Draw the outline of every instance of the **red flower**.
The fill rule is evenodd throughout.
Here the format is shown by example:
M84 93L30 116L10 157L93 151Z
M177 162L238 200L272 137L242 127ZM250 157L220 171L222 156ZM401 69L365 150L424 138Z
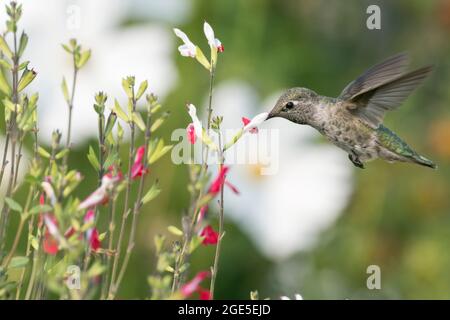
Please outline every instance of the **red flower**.
M195 292L199 290L199 286L203 280L209 276L210 276L210 272L206 271L201 271L190 281L183 285L180 290L184 298L188 298L189 297Z
M224 48L223 44L221 44L217 47L218 51L219 52L221 52L219 53L224 52Z
M210 225L208 225L200 232L200 236L204 238L202 242L203 245L209 245L209 244L213 245L217 244L219 236L220 235L216 232L214 230Z
M99 187L84 200L80 204L78 208L80 210L89 208L94 207L99 204L106 204L108 201L108 194L111 188L112 189L116 182L120 181L122 178L122 173L119 171L116 172L114 176L114 169L110 166L109 172L102 177L102 182L100 187Z
M189 141L191 144L195 144L196 140L195 128L193 123L190 123L186 129L187 133L187 137Z
M215 178L210 187L208 191L208 193L212 194L213 196L217 194L221 189L225 181L226 173L228 172L229 168L230 167L225 166L221 166L218 176Z
M145 175L148 171L145 167L142 162L145 152L145 146L140 146L136 151L135 159L131 169L131 177L132 179L136 179L138 177Z
M204 289L200 287L199 287L198 291L199 295L199 299L202 300L211 300L211 292L208 290Z
M86 232L86 236L87 240L89 243L91 250L96 251L100 248L101 243L99 239L98 229L94 227L90 227ZM95 211L93 210L89 210L86 214L84 218L85 223L89 223L94 224L95 218Z
M229 169L230 168L226 166L222 166L217 176L213 181L208 191L208 193L214 196L219 192L224 184L228 186L235 194L239 194L239 190L233 185L227 181L224 179L226 179L226 175Z
M242 117L242 121L244 125L244 127L250 123L252 121L248 118L244 117ZM254 134L258 133L258 128L256 127L249 129L249 132Z
M57 239L60 235L59 234L58 226L56 218L53 215L45 214L43 218L45 224L45 228L43 242L43 248L44 252L54 256L58 252L59 242Z

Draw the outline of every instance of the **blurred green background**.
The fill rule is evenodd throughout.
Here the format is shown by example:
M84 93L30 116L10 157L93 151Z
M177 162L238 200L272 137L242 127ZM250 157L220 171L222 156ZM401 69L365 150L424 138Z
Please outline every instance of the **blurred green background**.
M354 169L354 187L347 206L335 223L322 232L318 241L309 249L279 260L264 256L241 228L228 219L216 291L217 298L247 299L251 290L258 290L261 297L275 298L300 292L305 299L354 299L365 298L450 299L450 171L449 167L450 155L450 1L443 0L427 1L361 1L238 0L216 1L191 1L192 12L187 20L179 27L189 35L194 43L204 43L201 27L204 20L210 22L225 47L217 72L217 85L231 78L250 82L262 98L276 91L293 86L306 86L324 95L337 96L344 86L368 67L397 52L408 51L415 67L431 63L435 64L435 71L422 87L397 111L389 114L384 122L418 150L439 164L438 172L408 165L391 165L378 160L369 164L366 170ZM182 214L188 205L187 166L174 166L167 156L151 170L151 180L159 179L163 191L159 197L144 208L139 225L137 245L118 298L145 298L150 295L146 277L154 271L153 238L156 233L167 233L167 225L179 225ZM174 46L174 55L180 78L163 103L173 113L160 133L168 141L173 128L185 127L188 119L179 107L192 98L200 102L207 92L208 78L199 65L178 55ZM85 155L92 140L77 148L70 158L70 165L79 169L85 177L84 186L95 185L95 177ZM208 268L212 262L215 249L211 246L197 251L192 258L191 273ZM381 6L382 30L366 29L366 9L371 3ZM368 290L366 286L368 265L380 265L382 290ZM131 14L121 24L122 28L150 21ZM170 28L174 26L155 17L149 20ZM84 187L78 189L80 198L90 193L90 188ZM145 0L135 4L145 6Z

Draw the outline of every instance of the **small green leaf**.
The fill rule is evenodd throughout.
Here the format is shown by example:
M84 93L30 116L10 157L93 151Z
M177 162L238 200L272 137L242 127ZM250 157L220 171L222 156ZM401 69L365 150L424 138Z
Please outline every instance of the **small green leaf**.
M11 210L16 211L21 213L23 211L21 205L11 198L7 197L6 196L5 201L8 205Z
M129 99L132 99L133 97L132 83L130 83L131 81L130 77L126 78L123 78L122 81L122 86L125 92Z
M64 148L64 149L60 151L60 152L56 154L55 158L57 159L61 159L66 155L68 154L70 150L68 148Z
M8 58L12 59L13 55L13 54L5 40L1 35L0 38L0 51L2 51Z
M69 99L69 94L67 84L64 76L61 84L61 89L63 93L64 98L66 102L69 102L70 98Z
M33 81L37 74L33 69L25 69L20 80L18 84L18 91L20 92L24 89Z
M28 212L31 215L41 213L49 212L53 210L52 206L48 205L38 205L34 207Z
M138 126L141 131L145 131L146 127L146 126L141 116L138 112L133 112L132 115L133 122Z
M149 164L153 164L155 162L163 156L169 151L171 150L173 146L172 145L168 146L164 146L164 140L160 139L157 144L155 148L153 143L149 145L148 158L148 162Z
M6 61L7 60L1 59L0 60L0 66L1 66L8 70L12 70L12 68L11 64Z
M8 81L4 75L3 72L3 70L0 70L0 91L2 91L5 95L10 96L11 94L11 88ZM0 60L3 61L5 60Z
M145 92L148 86L148 81L146 80L142 82L139 87L138 91L136 95L136 100L139 100Z
M126 122L130 121L128 117L121 107L118 101L115 98L114 106L112 110L114 111L119 118Z
M87 62L90 58L91 54L91 50L87 50L83 52L82 52L78 60L77 62L76 60L76 67L79 69L81 69Z
M16 268L20 268L24 267L28 264L29 260L29 258L24 256L17 256L12 258L9 265L9 269Z
M38 151L39 155L45 158L50 158L50 156L51 156L49 152L47 152L44 148L40 147L38 147Z
M24 32L22 32L20 39L18 52L18 56L21 57L27 45L28 41L28 37L26 33Z
M176 227L172 225L170 226L168 226L168 231L173 234L177 236L182 236L183 234L183 232L181 230Z
M94 151L92 147L93 146L89 146L89 151L87 157L89 161L93 167L96 171L99 171L100 167L100 164Z
M158 196L161 191L161 190L159 187L158 182L156 182L147 192L143 198L142 199L142 203L145 204L149 202Z

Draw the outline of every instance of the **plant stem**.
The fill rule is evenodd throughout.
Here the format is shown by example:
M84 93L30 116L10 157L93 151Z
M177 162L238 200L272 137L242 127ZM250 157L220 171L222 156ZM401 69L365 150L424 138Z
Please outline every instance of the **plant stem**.
M125 200L120 231L118 240L114 259L109 290L108 296L110 297L113 296L114 285L116 280L116 275L121 252L121 248L124 235L125 231L126 221L131 210L128 207L131 188L132 182L132 166L134 154L135 145L135 124L131 119L129 123L131 132L130 134L131 138L129 152L128 170L127 177L127 185L125 195ZM136 106L136 101L133 94L132 101L133 106L132 110L134 113Z
M215 286L220 256L222 239L224 235L224 185L222 185L220 191L219 214L219 232L218 230L219 235L214 258L214 264L212 270L210 287L211 299L214 299ZM219 166L219 171L223 170L223 166L225 161L223 151L220 151L219 158L220 163ZM222 137L219 131L219 150L222 150Z
M144 171L140 177L137 198L134 203L131 228L129 238L127 250L116 282L113 290L111 293L113 299L119 287L124 275L127 268L130 257L135 244L136 231L139 212L142 205L142 200L145 178L148 165L147 162L147 150L151 135L150 129L151 127L151 110L149 109L147 113L146 126L145 136L144 141L144 148L143 167L144 165L143 171Z
M14 254L17 248L24 225L26 221L26 218L23 218L21 217L18 228L16 232L15 238L12 246L9 253L5 259L5 260L2 267L6 270L9 265Z
M10 135L9 130L7 130L6 135L5 143L4 147L4 151L3 155L1 168L0 171L0 185L1 185L3 178L5 169L8 162L7 159L8 149L9 145ZM7 124L7 127L9 127L9 124Z
M75 53L73 53L73 78L71 96L69 101L68 104L69 113L68 118L68 130L66 140L66 147L70 149L71 139L72 116L72 112L74 104L74 100L76 85L78 70L77 66L76 65L76 60ZM67 165L68 155L68 153L64 158L64 162L63 160L64 165Z
M197 218L198 213L201 208L198 206L199 202L203 195L203 190L200 190L196 201L192 206L191 221L191 225L188 231L188 235L184 235L184 239L181 251L176 260L175 265L174 272L174 276L172 284L172 294L179 287L180 277L179 271L184 262L187 250L188 247L192 238L192 233L194 229ZM207 124L207 129L210 130L213 110L212 106L213 96L213 90L215 71L215 67L213 66L210 72L209 91L208 105ZM208 166L209 148L205 145L205 151L203 155L203 162L202 167L198 175L197 179L193 185L199 182L207 173Z

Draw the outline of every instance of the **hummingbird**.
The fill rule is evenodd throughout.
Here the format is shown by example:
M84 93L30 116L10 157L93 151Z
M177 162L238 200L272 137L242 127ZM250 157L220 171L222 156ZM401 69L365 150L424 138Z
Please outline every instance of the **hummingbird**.
M395 133L382 124L386 112L396 109L423 81L432 72L432 66L426 66L409 72L405 72L409 62L408 54L403 53L389 57L384 61L370 68L346 86L337 98L322 96L310 89L298 87L289 89L282 94L269 114L267 119L278 117L284 118L298 124L311 126L317 130L331 142L348 153L349 160L357 167L363 169L366 162L379 158L383 159L389 162L407 162L414 163L436 169L436 164L415 151Z

